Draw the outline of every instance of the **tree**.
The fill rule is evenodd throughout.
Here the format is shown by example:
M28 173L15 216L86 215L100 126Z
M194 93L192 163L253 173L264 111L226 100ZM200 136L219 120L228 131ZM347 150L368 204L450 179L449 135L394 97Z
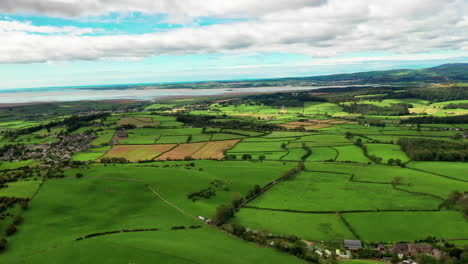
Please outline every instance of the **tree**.
M416 260L418 264L438 264L438 260L433 257L429 255L425 254L419 254L416 256Z
M396 264L400 262L400 260L398 256L397 255L393 255L390 260L390 261L392 264Z
M238 192L236 192L232 194L232 204L234 208L238 208L241 204L243 202L243 198L241 194Z
M259 193L261 192L261 187L259 185L255 185L252 189L248 191L247 198L249 198L253 197Z
M252 158L253 157L249 154L245 154L243 155L242 156L242 160L251 160Z
M9 236L13 235L17 230L15 225L13 223L9 225L6 230L6 235Z
M463 213L466 218L468 218L468 197L463 198L459 199L458 203L460 207L461 212Z
M25 200L22 200L24 201L20 201L22 202L20 203L23 210L27 210L29 207L29 202Z
M233 205L219 205L217 209L213 218L214 225L215 224L219 226L223 224L228 220L234 215L234 208L231 206Z
M17 225L21 223L23 219L21 215L17 215L17 217L16 215L13 221L14 224Z
M266 156L262 154L263 155L260 155L258 159L260 160L258 161L262 161L261 162L265 160L266 158Z

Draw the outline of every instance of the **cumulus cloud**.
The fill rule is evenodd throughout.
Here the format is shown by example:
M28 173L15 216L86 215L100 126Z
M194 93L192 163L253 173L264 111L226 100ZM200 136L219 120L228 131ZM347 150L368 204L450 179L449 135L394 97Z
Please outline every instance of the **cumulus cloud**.
M59 27L49 26L37 26L33 25L30 21L25 22L15 21L0 20L0 33L11 32L27 32L32 33L55 34L62 34L79 35L90 34L102 32L104 31L100 29L88 28L81 28L70 26Z
M65 35L46 35L28 34L29 30L10 30L16 25L10 24L0 28L0 38L6 41L0 45L0 63L20 63L77 60L94 60L106 58L135 59L168 54L233 53L264 53L277 52L306 54L316 57L332 57L340 54L379 51L405 54L443 50L467 50L468 44L467 22L468 4L465 0L394 0L390 1L372 0L354 0L350 1L332 0L251 1L247 0L227 1L208 0L204 1L175 1L111 0L48 0L44 1L10 0L1 0L0 10L12 12L25 11L40 13L76 16L117 11L123 12L144 9L148 12L167 13L175 20L201 16L232 17L246 16L251 18L243 22L199 27L188 27L169 31L137 35L120 35L80 36L71 30ZM33 25L22 25L18 27L30 27ZM51 31L60 29L41 29Z
M107 14L110 12L131 12L158 13L169 14L170 20L179 22L189 17L212 16L232 17L249 16L256 16L281 10L290 10L323 4L327 0L291 0L287 1L279 0L258 1L246 0L225 1L221 0L160 0L156 1L152 0L2 0L0 3L0 12L8 13L27 12L55 16L72 17Z

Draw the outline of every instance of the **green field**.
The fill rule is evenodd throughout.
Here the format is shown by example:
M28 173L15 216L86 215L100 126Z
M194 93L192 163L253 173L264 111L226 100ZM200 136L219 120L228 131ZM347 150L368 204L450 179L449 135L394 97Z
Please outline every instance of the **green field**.
M0 170L11 170L18 169L18 168L31 166L35 164L34 160L29 159L29 160L20 161L16 162L10 162L6 161L0 162Z
M189 136L177 136L163 135L158 139L156 143L158 144L162 144L179 143L187 143Z
M106 147L95 148L91 148L84 152L77 153L72 156L72 159L75 161L93 161L98 159L111 149L110 145Z
M466 190L468 187L468 183L455 180L428 173L395 166L355 164L340 164L328 162L324 163L315 162L306 163L306 167L310 170L336 172L353 174L355 175L354 179L360 181L366 181L386 183L391 183L395 176L400 176L402 179L402 184L397 187L404 190L429 194L438 196L445 199L449 193L455 190Z
M423 239L429 235L446 239L458 239L468 237L468 230L466 227L467 224L460 212L441 211L443 212L399 212L395 213L391 212L381 213L354 213L344 214L344 216L351 225L362 238L366 241L378 242L380 241L387 242L410 241Z
M8 197L27 198L31 198L32 196L37 190L41 183L40 181L20 181L16 182L12 182L5 185L8 187L0 188L0 197Z
M103 131L97 132L97 136L99 137L92 141L91 145L99 146L109 144L112 139L113 135L114 137L115 131L113 130L105 130Z
M233 153L238 152L263 152L276 151L280 152L285 150L281 147L282 142L240 142L233 148L229 151Z
M278 212L245 208L238 212L232 221L253 229L262 230L266 229L270 232L277 234L295 235L311 241L318 240L334 241L340 239L352 239L353 235L347 228L336 214L309 214L285 212Z
M233 193L238 192L244 195L256 184L263 186L273 181L281 176L285 172L297 164L295 163L285 163L265 161L264 162L236 161L194 161L195 167L183 166L192 162L163 162L170 166L165 168L159 162L151 163L145 163L146 167L142 167L137 164L117 165L111 167L97 164L89 169L74 169L65 172L72 178L78 171L82 173L86 176L101 176L105 177L143 180L146 182L153 183L161 193L178 206L196 215L201 215L209 217L213 214L217 205L230 202ZM226 184L229 190L227 191L221 190L216 192L216 196L206 199L199 200L195 203L186 197L188 194L206 189L213 180L220 180Z
M281 159L283 160L288 161L297 161L301 160L302 157L307 154L307 151L305 149L301 148L297 148L293 149L289 149L289 153L285 156Z
M335 150L339 152L337 159L336 158L337 161L346 162L351 162L366 163L371 162L364 154L362 150L358 147L354 145L351 145L347 146L342 146L334 147Z
M312 148L312 154L308 157L307 161L318 161L335 160L335 159L339 154L339 152L335 149L331 147L319 147L315 148Z
M396 210L419 209L436 209L440 201L434 198L405 192L393 189L390 184L379 184L356 182L350 182L350 176L340 174L317 172L305 172L297 176L296 179L285 181L273 187L266 193L253 201L248 205L265 208L307 211L328 211L333 212L355 210Z
M129 181L95 178L73 179L48 180L43 186L41 191L32 202L29 210L24 213L25 220L22 224L20 230L10 241L9 249L5 256L17 257L27 252L31 254L62 245L70 244L75 239L88 234L107 231L142 228L170 228L171 226L196 224L196 221L182 215L160 200L142 183Z
M434 173L453 178L465 181L468 181L468 164L463 162L412 162L408 164L408 167L424 171L430 173Z
M366 144L369 155L374 155L378 157L382 158L382 162L387 163L389 159L399 159L403 162L405 162L409 161L409 159L405 153L401 150L399 145L385 144Z

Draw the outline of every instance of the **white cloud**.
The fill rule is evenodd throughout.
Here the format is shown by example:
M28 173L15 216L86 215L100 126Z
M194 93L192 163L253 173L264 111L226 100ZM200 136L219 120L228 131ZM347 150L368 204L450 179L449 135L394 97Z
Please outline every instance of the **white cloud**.
M170 21L179 22L190 18L204 16L240 17L249 16L256 16L281 10L290 10L310 6L315 6L326 2L326 0L291 0L287 1L281 0L256 1L252 0L237 0L233 1L215 0L160 0L156 1L152 0L2 0L0 3L0 12L8 13L25 12L55 16L72 17L107 14L110 12L130 12L159 13L170 14Z
M85 15L115 11L131 11L144 9L148 12L169 13L171 19L177 20L202 16L233 17L243 16L252 18L244 22L198 27L188 27L169 31L138 35L77 36L77 29L38 27L28 24L7 24L3 30L0 23L0 39L5 40L0 47L0 63L21 63L74 60L96 60L105 58L122 59L138 59L166 54L243 53L262 53L277 52L306 54L316 57L331 57L341 54L361 52L377 52L381 51L405 54L444 50L467 50L468 42L467 20L468 2L464 0L394 0L390 1L372 0L357 0L347 1L339 0L317 1L313 0L271 1L250 1L246 0L228 1L209 0L203 1L169 1L117 0L89 0L83 1L61 0L36 1L16 0L1 0L0 10L21 11L28 11L47 14L54 13L62 15ZM68 34L56 35L38 35L27 32L50 32L57 31Z
M33 25L30 21L25 22L15 21L0 20L0 33L11 32L26 32L33 33L56 34L61 34L80 35L98 33L103 31L99 29L89 28L81 28L70 26L59 27L49 26L37 26Z

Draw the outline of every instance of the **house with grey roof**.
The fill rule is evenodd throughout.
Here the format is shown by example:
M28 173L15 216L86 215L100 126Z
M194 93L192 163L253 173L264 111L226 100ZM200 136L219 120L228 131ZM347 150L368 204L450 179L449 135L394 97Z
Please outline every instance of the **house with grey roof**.
M344 247L350 250L356 250L362 248L362 242L359 240L353 240L345 239L344 242Z

